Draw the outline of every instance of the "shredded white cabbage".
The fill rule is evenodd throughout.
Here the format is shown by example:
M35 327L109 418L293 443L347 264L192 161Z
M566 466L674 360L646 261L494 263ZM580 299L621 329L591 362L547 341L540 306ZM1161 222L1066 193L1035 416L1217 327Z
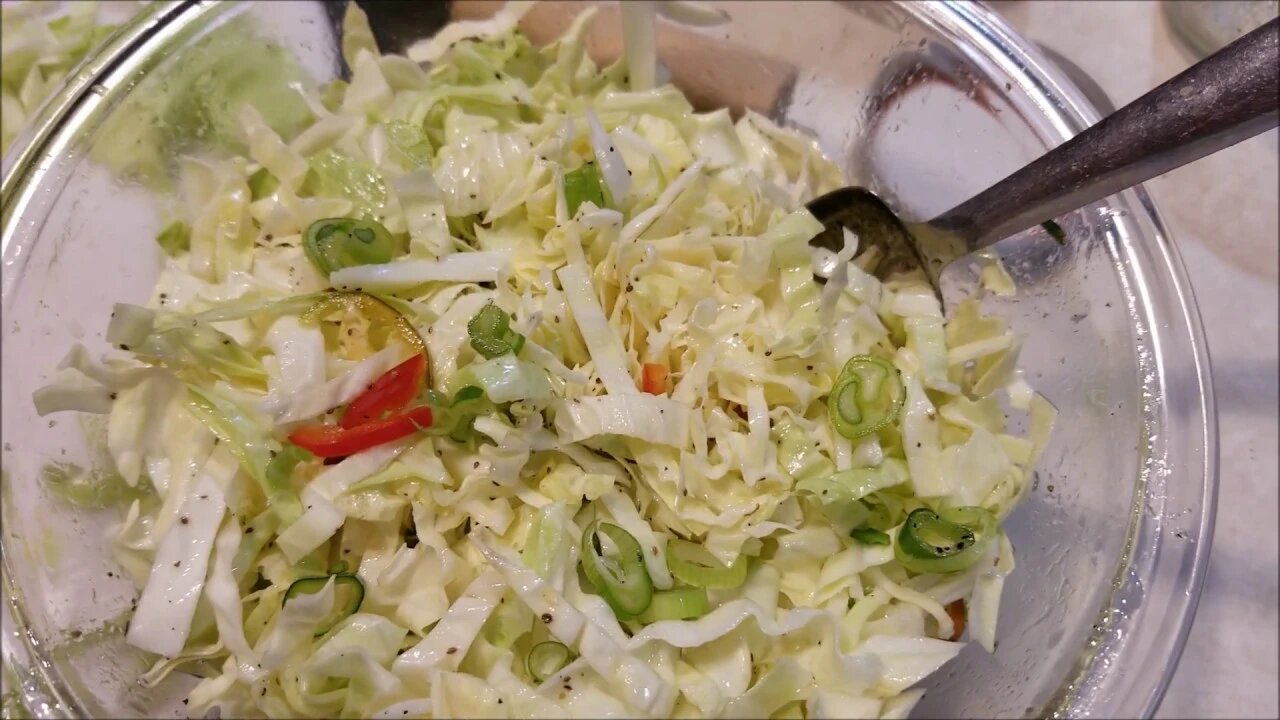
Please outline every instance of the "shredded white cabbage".
M40 106L84 57L115 30L115 26L105 22L107 11L92 0L68 3L22 2L5 2L0 10L0 26L3 30L0 57L2 80L0 87L0 154L5 152ZM141 5L125 1L113 9L128 11Z
M945 314L922 275L877 279L866 270L876 258L848 232L841 253L815 250L807 243L824 228L803 204L844 181L812 141L757 114L696 113L657 63L656 17L704 26L724 20L716 10L685 2L624 3L627 47L619 64L600 69L585 50L592 11L583 11L560 40L535 49L517 27L529 3L509 3L491 19L451 24L401 57L382 56L361 10L349 3L342 48L352 79L305 93L311 118L292 133L274 130L266 107L230 108L246 157L179 162L190 244L170 254L148 309L120 305L110 336L133 359L96 361L78 344L35 399L39 411L108 412L108 451L121 477L152 495L132 503L110 545L143 592L127 640L162 658L146 677L148 685L200 661L208 674L189 696L191 711L263 717L905 717L922 693L912 687L959 653L957 612L967 617L968 637L993 650L1000 595L1015 558L1000 530L962 571L918 572L899 561L907 512L977 505L1002 520L1025 494L1057 412L1015 370L1020 340L970 299ZM903 400L883 428L848 437L835 426L827 399L851 356L877 357ZM621 551L616 540L583 534L596 521L616 526L636 543L637 593L689 593L691 581L712 585L703 608L623 613L609 581L583 580L588 559ZM391 239L382 256L356 242L321 270L308 229L335 215L380 223ZM423 387L353 423L347 409L394 389L392 370L421 349L428 359ZM742 575L726 588L681 565L690 541ZM562 643L568 664L535 678L528 657L540 643ZM1011 434L996 390L1027 417L1027 437ZM992 263L983 278L993 292L1010 291L1007 275ZM403 408L431 407L406 426Z
M159 542L149 577L138 602L137 612L130 624L127 641L136 647L167 657L178 656L185 645L205 580L214 539L226 508L224 489L236 471L235 460L228 451L222 450L211 455L199 477L178 510L179 518Z

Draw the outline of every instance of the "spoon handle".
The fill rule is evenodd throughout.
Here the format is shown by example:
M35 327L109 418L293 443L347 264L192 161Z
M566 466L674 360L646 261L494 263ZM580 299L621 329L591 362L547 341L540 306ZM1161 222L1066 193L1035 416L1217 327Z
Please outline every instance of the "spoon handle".
M1272 20L1105 118L1023 168L930 223L947 229L965 241L968 253L984 248L1006 237L1099 200L1277 126L1278 122L1278 91L1280 87L1280 61L1278 57L1279 20Z

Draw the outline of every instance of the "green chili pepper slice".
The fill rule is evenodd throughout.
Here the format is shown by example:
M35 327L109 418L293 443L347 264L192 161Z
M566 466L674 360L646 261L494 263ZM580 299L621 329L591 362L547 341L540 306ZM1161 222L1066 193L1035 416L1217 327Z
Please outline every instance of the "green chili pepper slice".
M593 162L587 162L575 170L564 175L564 190L567 209L570 217L574 217L582 203L590 201L600 208L606 207L604 192L601 173L597 165Z
M542 682L566 666L570 661L572 654L568 647L562 643L555 641L544 641L534 646L530 651L526 661L526 666L531 677L537 682Z
M329 218L316 221L309 226L304 237L304 250L311 262L326 276L342 268L363 265L389 263L395 255L396 242L388 230L381 224L375 221L349 218Z
M490 300L467 324L471 347L479 354L488 359L511 353L518 354L525 342L524 336L510 329L510 316Z
M646 624L666 620L688 620L703 616L709 608L709 601L706 589L699 587L683 587L670 590L655 592L648 608L637 619Z
M972 566L983 554L992 538L998 530L998 521L990 511L980 507L959 507L935 511L928 508L919 508L910 513L898 533L895 554L898 561L909 570L921 573L950 573L964 570Z
M334 291L323 295L299 317L305 323L315 323L348 312L357 313L368 321L370 328L366 339L369 346L357 360L385 347L393 337L414 352L427 353L425 343L412 324L394 308L374 296L361 292L338 292ZM430 384L429 365L426 383Z
M893 422L897 418L905 398L905 390L898 371L890 362L868 355L860 355L852 358L846 363L828 397L829 414L834 427L843 437L856 439L877 431Z
M678 579L687 584L707 589L731 589L739 586L746 580L748 560L740 555L732 564L725 566L713 555L699 544L679 539L672 539L667 545L667 564L672 574Z
M365 589L361 580L354 574L345 572L330 575L302 578L293 582L285 592L283 603L302 594L311 594L322 590L331 577L334 581L335 603L333 613L325 620L321 622L320 627L315 633L315 637L320 637L326 634L340 621L358 611L364 599Z
M645 563L643 549L633 536L619 526L598 521L591 524L583 534L581 562L587 578L620 619L631 619L641 614L648 608L653 596L653 588ZM606 549L601 536L613 546Z

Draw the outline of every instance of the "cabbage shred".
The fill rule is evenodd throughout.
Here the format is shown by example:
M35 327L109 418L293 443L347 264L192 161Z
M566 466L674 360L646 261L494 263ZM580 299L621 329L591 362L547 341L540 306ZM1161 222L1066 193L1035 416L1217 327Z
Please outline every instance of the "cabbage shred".
M3 29L3 47L0 54L0 154L4 153L47 97L51 95L70 72L95 46L115 30L115 26L100 20L98 3L89 0L70 3L6 2L0 10L0 25Z
M456 27L415 51L431 68L378 52L361 11L352 3L343 48L353 77L306 98L313 117L298 133L282 138L250 107L237 115L248 157L179 161L190 246L171 250L149 306L171 322L196 316L228 342L187 345L188 354L153 367L134 357L95 363L77 346L46 408L108 413L108 445L122 478L152 492L132 502L113 543L123 566L144 590L129 641L162 657L150 679L195 661L218 669L189 692L192 714L218 707L223 717L452 716L904 716L922 693L910 688L960 652L946 604L966 602L970 637L992 650L1002 580L1013 567L1012 547L1001 533L972 568L948 574L911 573L895 560L896 528L913 508L977 505L1003 518L1024 494L1055 413L1014 371L1019 341L969 300L944 319L922 275L876 280L851 236L825 288L814 280L810 239L822 229L803 203L845 182L814 142L757 114L700 113L671 85L637 88L630 78L652 82L655 68L598 67L584 50L593 10L585 9L561 39L537 49L515 27L524 5L512 4L496 20ZM426 342L433 398L470 398L473 415L447 433L430 432L358 453L332 466L297 456L270 466L291 423L337 408L398 358L358 343L371 332L358 315L335 310L318 325L297 319L327 287L373 291L407 318ZM598 521L623 529L644 549L644 568L657 592L680 591L666 554L670 543L695 543L725 567L747 568L744 581L712 589L687 619L619 618L579 571L583 530ZM832 430L826 398L846 361L857 354L882 358L900 371L906 400L895 422L853 441ZM380 222L401 244L393 261L321 275L301 250L303 232L317 219L345 216ZM517 351L486 359L470 341L467 325L491 304L509 315ZM357 611L329 627L340 603L331 584L283 602L293 582L353 572L366 591ZM1027 438L1009 433L997 392L1008 386L1031 419ZM648 395L637 386L645 363L668 369L670 393ZM531 675L530 652L562 645L564 667ZM253 375L222 372L232 353L255 362Z

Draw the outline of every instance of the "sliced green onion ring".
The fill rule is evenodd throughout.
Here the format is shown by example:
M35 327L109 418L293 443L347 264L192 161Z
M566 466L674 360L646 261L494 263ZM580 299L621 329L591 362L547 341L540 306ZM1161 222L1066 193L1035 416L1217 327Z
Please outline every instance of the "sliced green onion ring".
M872 433L890 424L897 418L905 398L905 390L898 370L888 361L868 355L853 356L843 368L828 397L829 414L834 427L845 438L856 439Z
M296 494L292 479L293 472L298 464L308 462L314 459L313 454L299 446L286 442L281 450L273 455L267 464L265 470L266 485L272 492L272 497L291 494ZM297 503L277 505L269 503L269 507L274 508L279 516L282 525L288 525L295 521L301 513L301 508Z
M908 515L898 533L895 557L909 570L920 573L946 573L962 571L972 566L984 553L992 538L999 530L998 521L990 511L980 507L958 507L935 511L929 508L918 508Z
M304 235L304 251L313 264L324 274L328 275L341 268L372 264L384 264L391 261L396 251L396 241L383 225L374 221L349 218L329 218L316 221L309 226Z
M283 603L302 594L311 594L321 591L331 577L334 582L335 603L333 613L321 623L314 637L320 637L326 634L340 621L358 611L364 599L365 589L361 580L355 574L345 573L302 578L293 582L285 592Z
M157 235L156 242L169 257L177 257L190 250L190 243L191 229L188 224L180 220L176 220L168 225Z
M1066 233L1057 222L1052 219L1041 224L1041 227L1060 245L1065 245L1067 240Z
M564 175L564 193L569 217L574 217L582 203L590 201L600 208L606 207L606 203L601 173L598 166L594 162L588 161L578 168Z
M703 616L709 608L709 601L706 589L699 587L682 587L670 590L655 592L649 607L638 617L639 621L646 624L666 620L688 620Z
M642 546L627 531L616 525L597 521L591 524L583 533L581 563L587 578L620 619L631 619L641 614L648 608L653 596L653 586L646 567ZM613 547L606 548L603 540L607 540Z
M562 643L555 641L544 641L534 646L530 651L527 659L526 666L531 677L537 682L542 682L556 673L568 664L572 655L570 649Z
M870 512L869 518L862 524L869 528L885 532L901 523L910 508L906 507L906 502L902 497L890 492L876 492L862 499L862 503Z
M687 584L707 589L731 589L739 586L746 580L748 560L743 556L739 556L731 565L726 566L700 545L686 540L674 539L667 544L667 560L670 571L676 578Z
M492 410L494 405L487 400L481 387L468 385L459 389L451 400L445 395L435 390L427 390L425 394L433 413L433 422L431 427L427 429L428 434L439 436L446 436L459 443L468 443L476 437L472 426L477 417Z
M882 546L889 545L891 541L890 536L885 532L868 527L860 527L851 531L851 537L857 542L863 545L871 545Z
M524 336L510 329L510 316L490 300L467 324L471 347L479 354L488 359L511 353L518 354L525 341Z

